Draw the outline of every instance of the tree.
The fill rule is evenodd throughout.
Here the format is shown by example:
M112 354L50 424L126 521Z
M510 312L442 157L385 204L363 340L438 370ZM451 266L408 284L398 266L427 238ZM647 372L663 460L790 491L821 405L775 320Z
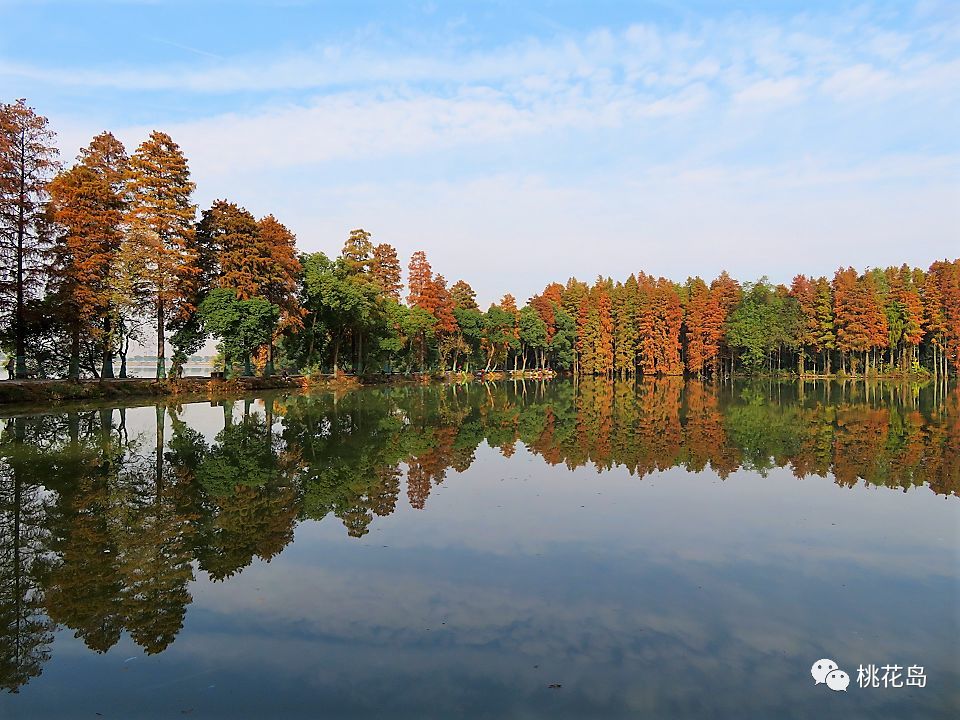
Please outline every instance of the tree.
M688 372L694 375L702 375L709 364L711 340L708 329L708 323L711 311L711 301L709 288L701 278L688 278L686 286L686 301L684 325L684 336L686 344L686 367Z
M550 360L550 367L559 370L569 370L573 368L575 360L574 352L576 331L576 321L560 305L555 303L553 309L555 324L555 332L549 342Z
M304 359L312 366L320 338L325 334L329 337L331 349L331 365L335 373L339 370L341 345L353 330L369 326L377 316L377 287L371 283L358 281L350 275L343 264L332 261L322 252L301 256L302 274L302 300L308 314L304 322L304 329L308 336Z
M730 343L741 350L741 358L746 369L753 373L759 372L770 365L770 354L789 342L794 323L792 311L788 309L786 288L773 288L764 277L755 283L746 285L740 302L728 321L727 337Z
M523 370L526 369L528 355L532 354L536 367L541 368L545 367L545 352L548 345L546 324L534 308L528 305L520 309L518 324Z
M304 312L298 297L298 278L302 269L297 255L295 235L271 214L258 221L258 236L260 244L266 251L266 258L263 264L260 280L260 295L280 309L280 318L277 328L277 333L290 333L302 328ZM266 375L272 374L273 368L274 344L276 338L272 338L268 346L268 354Z
M114 249L109 267L110 280L108 284L109 297L106 310L103 314L100 335L102 339L101 378L110 378L114 377L113 364L114 352L117 344L123 340L123 332L118 332L123 326L123 318L120 313L120 308L129 305L136 300L127 294L121 295L127 291L118 275L124 271L120 268L123 258L121 251L124 240L123 214L126 209L125 184L129 166L129 157L123 144L112 133L104 131L94 137L86 148L81 149L79 159L81 165L93 170L107 185L121 213L114 218L117 223L115 229L120 238L120 244Z
M454 312L455 304L447 288L445 279L440 275L435 275L432 281L431 293L435 304L433 314L437 321L434 328L440 360L440 369L445 370L448 356L459 347L458 326Z
M121 242L122 201L104 177L85 165L78 165L58 175L49 186L52 219L57 228L54 250L57 292L70 319L71 341L69 377L79 379L81 334L98 337L104 348L109 348L113 339L104 332L103 319L111 315L112 272ZM105 366L110 357L109 349L102 351Z
M412 256L408 266L408 294L407 299L408 305L423 308L431 312L432 308L427 297L432 282L433 274L432 269L423 251L417 251Z
M710 299L707 315L705 319L705 361L710 363L714 376L718 375L722 369L722 355L727 344L725 336L728 318L739 302L742 294L740 284L734 280L724 271L710 284ZM733 373L733 362L731 357L729 372Z
M370 239L372 234L362 229L353 229L350 233L343 247L341 255L349 273L353 275L365 274L371 272L374 255L374 247Z
M131 198L127 221L133 233L152 301L157 331L157 378L165 378L165 331L167 322L187 317L195 308L190 301L195 295L195 286L200 273L198 254L194 246L194 220L196 209L190 200L195 184L191 181L187 161L178 145L165 133L154 131L137 149L130 160L127 189Z
M400 292L402 288L401 277L401 270L396 249L391 245L384 243L380 243L373 248L373 254L371 268L374 278L384 295L396 302L400 302Z
M200 305L199 312L205 331L222 339L227 357L231 359L242 359L244 363L244 375L252 375L251 356L256 349L269 343L280 314L278 307L260 296L241 300L235 290L224 288L219 288L210 292Z
M514 329L514 316L496 304L492 304L485 314L482 343L485 359L485 370L489 371L506 362L508 349L515 340Z
M209 289L216 287L233 289L239 298L246 299L259 295L261 280L265 266L265 254L260 244L258 223L252 214L244 208L225 200L216 200L209 209L204 210L196 227L197 266L200 271L195 279L195 299L200 300Z
M47 128L47 118L38 115L22 98L14 103L0 105L0 261L0 310L12 320L16 378L27 377L26 356L26 310L28 301L42 289L46 273L45 253L49 244L49 219L47 213L47 182L58 167L56 159L58 152L53 145L54 133Z
M479 310L476 300L476 294L472 287L465 280L459 280L450 288L450 294L456 308L468 310Z

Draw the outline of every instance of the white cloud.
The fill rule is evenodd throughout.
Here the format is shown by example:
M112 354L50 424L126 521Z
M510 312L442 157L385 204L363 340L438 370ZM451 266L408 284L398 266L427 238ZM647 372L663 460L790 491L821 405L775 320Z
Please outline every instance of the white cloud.
M788 77L779 79L766 79L760 80L738 91L734 96L734 103L750 105L780 105L800 101L807 83L802 79L794 77Z
M536 38L482 51L458 52L456 37L439 44L440 50L372 51L370 38L280 55L199 60L191 66L61 70L0 62L0 76L97 96L118 92L113 114L123 113L124 100L177 91L181 107L197 99L199 109L173 121L156 121L184 147L199 183L201 203L226 195L260 214L275 212L297 231L303 248L337 251L348 229L362 224L406 255L422 247L447 279L469 278L488 302L509 291L524 299L551 279L645 270L679 279L692 272L713 278L723 267L744 278L765 273L784 281L792 271L829 272L839 264L925 263L955 252L960 148L954 132L960 97L960 63L955 20L891 32L862 11L834 17L800 16L780 23L756 18L703 21L675 30L650 24ZM104 124L95 108L84 118L53 118L68 157ZM132 147L152 128L127 121L113 127ZM240 111L225 94L240 90L255 101Z

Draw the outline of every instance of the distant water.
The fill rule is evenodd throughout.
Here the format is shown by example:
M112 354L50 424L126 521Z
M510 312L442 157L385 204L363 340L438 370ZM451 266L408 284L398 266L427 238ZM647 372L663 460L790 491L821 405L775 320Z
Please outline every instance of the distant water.
M0 718L318 718L956 718L960 697L960 393L955 387L851 383L761 383L714 386L671 380L638 384L560 381L365 389L344 393L265 395L238 402L39 412L0 420L0 688ZM845 693L814 682L811 665L830 658L852 679ZM887 666L887 687L860 687L857 669ZM889 682L898 665L901 687Z

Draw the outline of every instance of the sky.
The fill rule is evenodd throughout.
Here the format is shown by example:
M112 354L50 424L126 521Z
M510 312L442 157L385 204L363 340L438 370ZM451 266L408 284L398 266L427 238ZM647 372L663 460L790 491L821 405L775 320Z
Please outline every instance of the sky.
M679 281L696 274L710 280L725 269L735 277L788 283L795 273L831 275L840 266L928 265L933 259L960 257L960 2L672 2L477 1L314 2L293 0L0 0L0 101L23 97L50 120L67 163L95 133L109 128L133 150L154 128L169 132L189 157L201 210L219 197L234 201L259 216L272 212L296 233L300 249L337 254L351 228L362 227L398 248L403 264L420 248L446 280L468 279L485 305L509 291L522 301L552 281L645 272Z

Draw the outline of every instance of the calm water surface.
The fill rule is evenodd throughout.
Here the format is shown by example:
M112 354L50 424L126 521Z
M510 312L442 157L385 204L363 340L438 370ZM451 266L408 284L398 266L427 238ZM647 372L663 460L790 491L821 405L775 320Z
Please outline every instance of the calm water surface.
M960 708L960 390L929 386L769 383L713 387L676 381L619 385L527 382L260 397L229 403L43 413L0 420L0 717L23 718L357 718L956 718ZM922 666L927 686L859 688L856 668L868 665ZM814 684L809 668L819 658L831 658L853 677L847 693Z

